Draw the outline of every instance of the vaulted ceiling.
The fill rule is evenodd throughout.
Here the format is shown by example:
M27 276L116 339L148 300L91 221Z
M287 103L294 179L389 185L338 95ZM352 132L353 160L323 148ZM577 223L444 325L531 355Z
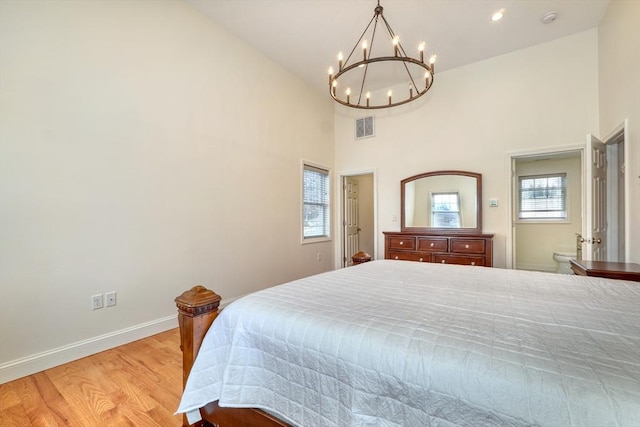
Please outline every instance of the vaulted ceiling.
M380 0L386 19L401 39L404 49L417 57L417 45L423 41L427 44L426 55L437 54L437 72L457 67L597 27L605 13L610 0ZM352 48L373 16L378 0L185 0L225 29L321 90L327 90L327 68L337 64L336 56L338 51L349 52ZM557 13L555 21L545 24L541 19L549 12ZM496 22L491 21L491 15L500 10L504 10L504 18Z

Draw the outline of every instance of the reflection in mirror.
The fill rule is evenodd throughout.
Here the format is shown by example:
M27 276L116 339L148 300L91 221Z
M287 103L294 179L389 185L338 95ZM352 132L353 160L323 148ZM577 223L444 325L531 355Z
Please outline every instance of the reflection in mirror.
M402 203L402 229L419 229L458 232L481 231L479 201L481 185L481 174L461 171L439 171L422 174L403 180L401 189Z

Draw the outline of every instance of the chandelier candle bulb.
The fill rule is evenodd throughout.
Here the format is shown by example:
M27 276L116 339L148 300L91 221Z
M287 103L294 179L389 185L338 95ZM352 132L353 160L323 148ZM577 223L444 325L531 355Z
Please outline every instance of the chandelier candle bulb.
M362 44L363 54L365 62L367 58L367 49L368 45L366 40L364 40Z
M347 103L350 103L350 99L351 89L349 88L346 89Z
M338 53L339 71L341 71L343 67L343 53L341 52Z
M388 96L388 100L390 106L392 103L392 92L390 89L387 94Z
M394 48L394 54L397 58L398 54L398 49L399 37L394 35L392 43Z
M329 77L329 84L331 84L333 79L333 73L334 71L332 67L329 67L328 71Z
M367 92L366 95L366 106L369 107L370 99L370 92Z
M424 63L424 56L425 44L424 42L419 44L418 48L420 56L420 62Z

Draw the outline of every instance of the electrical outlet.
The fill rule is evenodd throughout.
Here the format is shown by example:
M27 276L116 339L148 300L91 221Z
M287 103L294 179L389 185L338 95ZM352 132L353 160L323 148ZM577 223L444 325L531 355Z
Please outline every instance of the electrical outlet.
M115 306L117 303L117 299L115 290L111 292L107 292L105 295L106 299L106 307L108 307Z
M95 310L100 309L104 307L103 296L102 294L97 294L92 296L91 297L91 306L92 310Z

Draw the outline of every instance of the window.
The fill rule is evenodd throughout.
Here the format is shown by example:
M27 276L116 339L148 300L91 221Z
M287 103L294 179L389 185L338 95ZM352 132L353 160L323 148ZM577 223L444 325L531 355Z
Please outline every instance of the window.
M322 238L329 238L330 232L329 175L329 171L325 169L307 164L303 164L303 240Z
M451 192L447 193L432 193L431 198L432 227L452 228L456 228L460 227L460 211L459 194L456 192Z
M567 219L566 182L566 174L523 176L519 177L519 219L550 219L563 220Z

